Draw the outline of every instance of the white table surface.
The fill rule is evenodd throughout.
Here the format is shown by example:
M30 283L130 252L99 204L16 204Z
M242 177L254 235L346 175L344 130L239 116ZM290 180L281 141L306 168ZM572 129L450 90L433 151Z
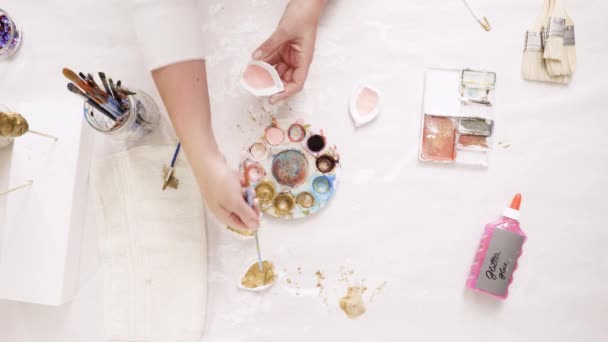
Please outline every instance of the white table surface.
M608 46L606 42L608 4L604 1L566 1L576 25L579 68L569 87L524 82L519 74L524 30L534 21L543 1L470 1L492 22L493 30L486 34L458 0L386 1L335 0L331 3L320 25L316 56L306 88L295 107L312 110L304 118L323 129L339 147L343 163L342 182L334 202L319 215L293 223L264 220L261 241L264 253L288 273L266 294L243 293L234 287L244 262L255 255L252 242L238 240L215 225L209 226L209 297L205 341L403 341L407 340L508 341L608 341L608 271L606 215L608 207L608 140L605 136L608 119L605 108ZM24 49L32 51L41 40L55 39L58 47L0 65L0 79L15 82L13 92L1 95L0 102L22 101L37 95L30 91L33 81L54 90L64 86L59 70L63 65L90 71L102 70L156 96L149 74L144 69L121 1L64 1L5 0L1 6L16 16L26 35ZM510 144L509 148L496 147L488 170L424 166L417 162L423 71L425 66L484 67L498 72L496 140ZM260 126L252 121L249 112L259 113L260 104L241 90L235 79L251 51L273 30L285 1L227 1L202 1L201 14L209 56L208 63L215 131L227 158L236 163L240 149L259 134ZM102 286L94 216L90 213L83 240L80 293L73 302L59 308L0 301L0 341L103 341ZM464 291L464 282L484 224L496 218L515 192L523 192L522 225L529 235L508 300L501 302ZM386 92L384 111L375 123L355 131L345 108L353 85L363 79ZM371 289L386 281L386 288L369 304L367 314L351 322L338 307L336 300L346 292L347 284L339 280L342 268L354 270L349 282L364 282ZM325 294L317 294L315 271L325 273ZM74 98L74 111L79 111L78 99Z

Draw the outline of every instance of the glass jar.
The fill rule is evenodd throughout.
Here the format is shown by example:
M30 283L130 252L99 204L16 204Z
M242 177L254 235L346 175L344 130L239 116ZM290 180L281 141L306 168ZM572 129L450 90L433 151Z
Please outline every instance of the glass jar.
M22 41L22 33L15 23L13 19L4 10L0 9L0 60L5 59L9 57L15 53L20 46Z
M118 141L127 142L137 142L158 127L160 119L160 113L158 107L153 99L146 93L139 91L135 91L137 94L128 96L129 108L118 120L113 120L108 117L87 103L84 104L84 115L86 120L93 129L109 136Z

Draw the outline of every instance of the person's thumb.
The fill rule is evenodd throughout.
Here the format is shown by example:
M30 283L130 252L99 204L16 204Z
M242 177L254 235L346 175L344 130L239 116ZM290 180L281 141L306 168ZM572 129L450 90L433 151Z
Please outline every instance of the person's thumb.
M265 59L269 57L285 43L289 40L288 34L284 30L278 29L273 32L273 34L253 52L252 57L255 60L261 60Z

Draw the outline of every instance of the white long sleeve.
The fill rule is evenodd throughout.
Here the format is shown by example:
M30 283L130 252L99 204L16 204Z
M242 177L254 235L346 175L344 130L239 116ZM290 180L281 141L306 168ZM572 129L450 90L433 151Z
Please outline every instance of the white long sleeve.
M144 56L145 64L151 71L175 63L191 60L204 59L204 54L200 21L197 0L134 0L135 7L134 12L134 25L141 50Z

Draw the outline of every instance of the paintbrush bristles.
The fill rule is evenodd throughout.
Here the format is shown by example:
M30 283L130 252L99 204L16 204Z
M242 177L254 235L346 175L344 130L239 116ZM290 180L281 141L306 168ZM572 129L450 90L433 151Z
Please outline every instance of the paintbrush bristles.
M552 76L566 76L570 75L570 72L564 46L564 35L565 17L564 8L561 0L554 0L550 15L546 23L546 39L544 49L544 56L548 73Z
M573 19L569 16L566 11L566 31L570 36L567 43L565 35L564 40L566 53L566 57L568 61L568 67L571 75L574 73L576 69L577 59L575 41L575 35L574 24Z

